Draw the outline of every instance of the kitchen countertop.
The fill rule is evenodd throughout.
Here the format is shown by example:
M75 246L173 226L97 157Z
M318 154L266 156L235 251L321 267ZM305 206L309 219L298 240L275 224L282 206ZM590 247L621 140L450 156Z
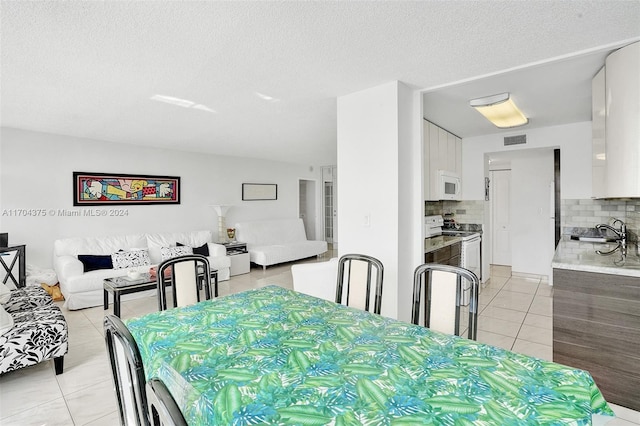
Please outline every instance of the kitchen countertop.
M621 260L621 255L619 250L610 255L598 255L595 250L608 251L616 247L617 243L594 243L571 240L568 236L564 236L560 242L554 256L552 263L553 268L627 276L640 277L640 258L637 243L632 242L627 244L627 256L623 263Z
M462 241L462 238L457 236L437 236L433 237L425 238L425 254L439 249Z

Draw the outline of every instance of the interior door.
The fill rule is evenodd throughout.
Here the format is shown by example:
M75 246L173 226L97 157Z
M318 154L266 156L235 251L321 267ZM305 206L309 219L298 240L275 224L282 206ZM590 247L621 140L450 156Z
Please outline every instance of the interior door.
M511 266L512 262L511 255L511 225L510 214L511 170L495 170L490 172L491 191L492 231L493 229L492 242L492 264Z
M337 225L337 179L336 166L326 166L322 168L323 184L322 193L323 207L323 218L324 240L331 244L336 248L338 240L337 235L338 230Z

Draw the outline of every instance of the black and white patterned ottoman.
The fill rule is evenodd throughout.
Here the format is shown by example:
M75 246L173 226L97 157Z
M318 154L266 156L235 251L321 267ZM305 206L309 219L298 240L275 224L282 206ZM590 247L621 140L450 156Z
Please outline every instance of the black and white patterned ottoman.
M9 331L0 336L0 375L24 367L34 365L45 360L54 359L56 374L61 374L63 370L63 359L68 350L68 328L64 315L58 306L52 303L51 298L42 287L29 287L13 290L10 300L3 306L13 319L15 325Z

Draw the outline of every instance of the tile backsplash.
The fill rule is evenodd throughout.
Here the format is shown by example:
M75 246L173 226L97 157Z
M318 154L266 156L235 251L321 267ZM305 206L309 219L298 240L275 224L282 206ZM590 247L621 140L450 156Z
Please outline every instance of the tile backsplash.
M611 224L614 218L623 220L627 225L628 229L636 234L640 233L640 199L631 199L625 200L621 199L611 200L581 199L561 199L561 228L573 227L592 228L601 223ZM439 214L454 213L454 219L459 223L488 223L489 217L485 218L484 210L485 200L469 200L465 201L425 201L425 216Z
M453 212L455 221L462 224L480 224L484 223L484 205L485 201L481 200L469 200L467 201L429 201L425 202L425 216L432 215L442 215Z
M563 199L561 202L561 225L562 229L572 227L592 228L599 224L611 224L614 219L619 219L625 222L629 231L638 234L640 229L640 199L621 200L623 199L607 200L583 199Z

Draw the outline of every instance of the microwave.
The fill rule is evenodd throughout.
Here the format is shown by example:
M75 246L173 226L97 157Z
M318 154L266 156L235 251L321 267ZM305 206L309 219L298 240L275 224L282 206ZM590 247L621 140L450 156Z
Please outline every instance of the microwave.
M461 181L460 176L453 172L438 170L438 187L437 185L438 192L438 200L461 200Z

